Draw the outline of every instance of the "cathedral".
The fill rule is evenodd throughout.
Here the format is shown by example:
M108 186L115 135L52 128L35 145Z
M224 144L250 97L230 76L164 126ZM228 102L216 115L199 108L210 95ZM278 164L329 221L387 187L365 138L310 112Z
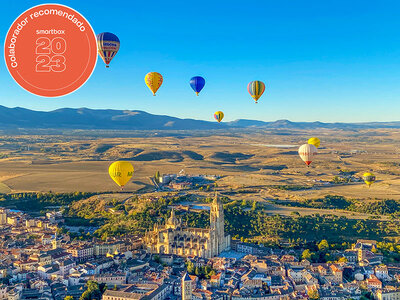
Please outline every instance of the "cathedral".
M225 236L224 227L224 216L223 205L216 195L211 205L210 214L210 229L196 228L190 228L183 226L182 221L175 216L175 211L172 210L170 218L163 224L155 224L152 232L146 232L144 238L144 244L151 253L170 254L175 254L183 256L196 256L206 258L211 258L230 248L230 236Z

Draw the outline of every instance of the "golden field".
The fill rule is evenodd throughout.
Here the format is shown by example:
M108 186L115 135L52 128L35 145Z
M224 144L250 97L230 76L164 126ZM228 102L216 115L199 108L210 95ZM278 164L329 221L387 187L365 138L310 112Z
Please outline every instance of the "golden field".
M357 199L400 199L400 164L399 157L400 133L396 130L383 130L340 131L330 130L307 131L295 130L254 130L241 130L202 132L149 133L139 137L102 137L69 133L69 135L5 135L0 137L0 151L2 155L0 162L0 192L43 191L63 192L76 191L118 191L118 188L108 175L108 167L111 162L120 159L131 161L135 169L134 177L124 190L131 192L150 192L154 190L149 179L157 170L161 173L176 173L183 169L188 174L214 174L222 176L217 182L218 190L253 190L250 194L243 193L241 197L264 199L294 199L317 198L326 194L340 195ZM360 176L367 171L373 171L377 177L377 182L369 189L362 183L354 183L339 185L323 185L314 181L330 181L339 174L339 170L354 171L356 176ZM321 145L318 156L308 169L297 155L297 148L313 136L321 138ZM270 188L274 185L300 185L314 186L311 190L287 191Z

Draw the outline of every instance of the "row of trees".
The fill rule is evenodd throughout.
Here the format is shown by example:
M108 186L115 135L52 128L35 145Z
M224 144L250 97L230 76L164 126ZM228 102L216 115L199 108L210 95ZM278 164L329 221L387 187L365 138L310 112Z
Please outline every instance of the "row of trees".
M251 203L246 201L237 202L225 197L223 199L225 211L225 227L227 232L236 238L252 241L256 240L265 243L270 241L283 239L291 241L293 246L300 245L308 240L326 240L339 242L352 241L358 238L369 238L381 241L386 237L393 237L400 236L400 222L396 220L386 221L349 219L343 216L314 214L307 216L293 215L289 216L269 215L257 206L256 202ZM93 219L100 220L104 224L94 233L98 236L104 238L121 235L128 233L141 233L146 229L151 229L155 223L167 220L170 214L169 205L185 200L178 197L170 197L144 202L138 198L126 203L115 203L119 213L111 213L101 210L94 215ZM191 227L205 228L209 226L209 213L204 211L199 213L185 213L181 215L183 222ZM323 197L322 202L324 206L332 207L336 206L343 207L348 201L342 197L334 196ZM71 214L75 213L80 214L85 211L84 207L75 212L70 211ZM90 208L87 213L92 215L94 210ZM91 219L91 215L85 215L84 218ZM209 198L207 202L213 200Z
M395 200L389 199L365 202L363 201L348 199L342 196L327 195L322 198L318 199L309 199L301 201L283 201L278 203L289 206L313 208L328 209L340 209L364 213L379 215L389 215L400 216L400 200Z
M0 205L6 207L15 207L20 210L27 211L39 211L44 209L49 206L66 206L76 201L88 198L96 194L96 193L79 192L69 193L54 193L50 192L48 193L31 192L27 193L0 194Z

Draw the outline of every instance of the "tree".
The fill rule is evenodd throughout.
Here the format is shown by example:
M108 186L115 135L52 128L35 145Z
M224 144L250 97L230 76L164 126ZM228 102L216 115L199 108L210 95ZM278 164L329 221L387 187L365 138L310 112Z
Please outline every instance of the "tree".
M319 290L314 289L309 291L308 292L309 299L320 299L320 297L318 291Z
M159 255L155 255L154 254L153 259L156 263L160 263L161 261L160 256Z
M159 183L160 181L160 172L158 171L156 172L154 177L156 182Z
M75 299L71 296L67 296L63 299L66 300L73 300Z
M87 288L85 292L84 291L82 295L80 298L80 300L100 300L102 296L102 291L101 291L98 283L94 281L89 280L86 284L86 288Z
M327 240L322 240L318 245L318 249L321 251L327 251L329 248L329 242L328 244Z
M194 264L190 261L188 261L187 266L187 271L188 273L193 275L195 271L195 269Z
M254 199L252 206L252 211L255 211L257 208L257 203Z
M312 252L308 249L307 249L303 251L302 255L302 259L305 259L311 261L312 256Z

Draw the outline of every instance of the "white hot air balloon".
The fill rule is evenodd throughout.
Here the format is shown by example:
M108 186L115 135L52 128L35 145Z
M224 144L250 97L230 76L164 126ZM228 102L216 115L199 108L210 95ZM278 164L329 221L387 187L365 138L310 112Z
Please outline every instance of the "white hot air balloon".
M308 167L310 165L314 157L317 153L317 149L314 145L310 144L302 144L304 145L300 146L298 152L300 157L305 163Z

